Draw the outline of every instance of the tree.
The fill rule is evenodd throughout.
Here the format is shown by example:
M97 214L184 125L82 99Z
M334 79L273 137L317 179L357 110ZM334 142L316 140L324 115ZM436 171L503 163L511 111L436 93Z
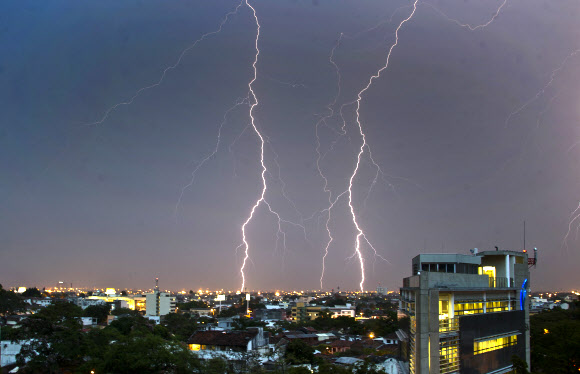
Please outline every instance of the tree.
M124 315L119 317L112 322L109 327L117 330L123 335L127 336L131 334L144 335L153 331L153 327L147 319L140 315Z
M183 314L171 313L164 316L162 322L169 332L174 335L177 340L181 341L186 342L189 337L197 330L197 322L188 314Z
M299 367L292 367L287 370L288 374L310 374L312 373L311 370L306 367L302 366L297 366Z
M292 365L308 363L313 364L315 359L314 354L314 349L304 341L300 339L293 339L288 344L286 348L285 356L284 356L287 362Z
M65 302L61 302L46 307L36 314L23 320L22 325L18 330L18 339L28 339L17 356L18 365L24 367L24 372L40 373L47 372L53 372L63 368L77 367L82 362L85 352L85 337L81 330L82 324L79 318L81 311L78 306Z
M40 297L42 296L40 291L35 287L33 288L27 288L22 294L23 297Z
M206 362L204 369L204 373L209 374L222 374L227 373L228 367L227 363L224 359L216 357L211 359Z
M117 308L111 311L112 316L113 315L116 316L128 315L137 316L141 316L141 313L138 311L127 308Z
M0 315L5 316L13 314L17 312L25 310L25 304L19 295L11 291L4 290L0 284Z
M199 309L202 308L209 308L209 305L202 301L194 300L185 303L181 303L177 304L177 307L181 310Z
M352 371L344 367L328 363L323 363L321 364L320 364L316 372L316 374L348 374L352 373Z
M96 318L98 321L98 323L102 323L106 321L111 309L110 305L106 304L102 305L92 305L84 309L83 314L83 316Z
M530 317L531 365L532 369L537 372L578 373L580 362L580 303L576 301L576 305L570 310L559 310L545 311Z
M516 374L529 374L527 362L518 356L517 355L513 355L511 359L512 361L514 372Z
M36 315L36 316L45 318L51 322L55 323L66 320L72 320L77 319L83 315L83 310L78 306L66 301L57 301L52 304L40 310Z
M113 344L104 357L103 368L105 372L124 373L158 373L163 372L186 373L194 372L199 370L201 365L197 357L180 344L166 341L158 336L149 334L142 336L128 336Z
M240 317L239 319L235 319L232 324L234 330L245 330L249 327L264 327L266 326L266 322L258 321L245 317Z

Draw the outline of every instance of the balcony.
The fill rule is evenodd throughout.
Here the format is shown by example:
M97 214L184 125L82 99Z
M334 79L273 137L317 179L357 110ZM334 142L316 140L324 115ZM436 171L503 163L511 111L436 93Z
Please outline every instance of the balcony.
M509 288L511 284L511 287L514 287L514 282L513 278L509 278L509 284L508 282L508 278L506 277L500 277L492 278L494 277L489 277L489 287L492 288Z
M455 332L459 330L459 318L453 318L449 319L439 320L439 332L442 333L446 333Z

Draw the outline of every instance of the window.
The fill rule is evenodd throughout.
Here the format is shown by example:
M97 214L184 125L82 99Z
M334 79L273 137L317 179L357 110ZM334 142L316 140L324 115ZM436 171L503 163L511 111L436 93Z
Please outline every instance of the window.
M486 313L497 312L505 311L509 310L509 301L507 300L487 300L486 305Z
M440 368L440 373L450 373L459 371L459 351L458 347L459 345L458 336L453 337L445 338L441 340L439 345L440 349L440 358L439 362Z
M473 301L463 301L457 302L453 305L455 310L454 314L456 317L459 316L473 314L478 314L483 313L483 300L475 300Z
M517 336L519 333L516 332L512 333L506 334L499 336L489 337L478 339L474 341L474 355L496 350L504 348L509 346L513 346L517 344Z

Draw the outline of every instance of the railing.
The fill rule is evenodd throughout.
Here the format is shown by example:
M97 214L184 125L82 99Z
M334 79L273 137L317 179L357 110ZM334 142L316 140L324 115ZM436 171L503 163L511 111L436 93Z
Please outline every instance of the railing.
M508 282L508 278L506 277L497 277L495 278L489 277L489 287L492 288L506 288L511 287L509 286L514 287L514 282L513 278L509 278L509 284Z
M439 320L439 331L440 333L444 333L458 331L459 329L459 318L453 318L449 319Z

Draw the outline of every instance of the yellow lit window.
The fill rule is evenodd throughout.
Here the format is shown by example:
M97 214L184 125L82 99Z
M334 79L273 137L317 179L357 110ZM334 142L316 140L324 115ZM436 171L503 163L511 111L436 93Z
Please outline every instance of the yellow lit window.
M513 334L511 335L507 335L490 339L488 338L477 340L474 343L474 355L496 350L515 345L517 344L517 334Z
M477 300L475 301L464 301L456 302L454 306L454 314L457 318L457 316L473 314L479 314L483 313L483 304L482 300Z
M197 344L189 344L189 349L193 351L199 351L201 349L201 345Z
M448 337L450 338L445 338L440 341L440 350L439 348L440 358L439 362L440 364L440 373L444 374L447 373L457 372L459 369L459 342L458 337Z
M486 310L488 313L493 312L507 311L509 307L509 301L507 300L493 300L489 301L489 299L486 304Z

